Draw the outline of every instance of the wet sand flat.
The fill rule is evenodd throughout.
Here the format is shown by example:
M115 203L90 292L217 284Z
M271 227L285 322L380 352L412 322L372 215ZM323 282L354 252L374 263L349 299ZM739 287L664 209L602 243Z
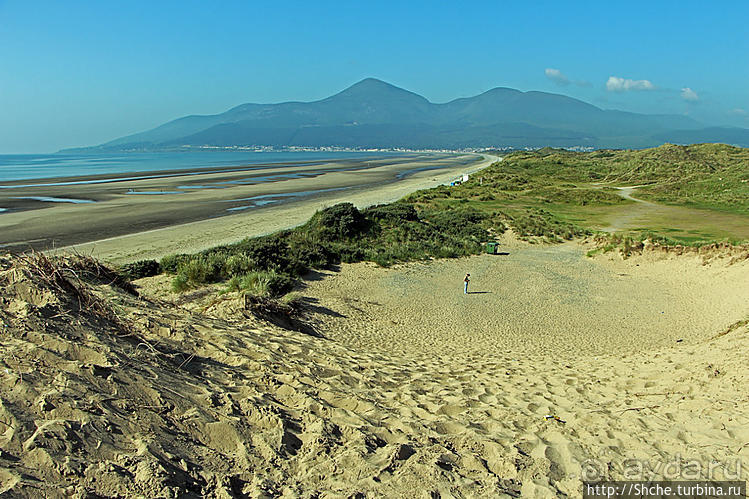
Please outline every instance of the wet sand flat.
M223 224L233 225L237 218L252 214L244 226L253 226L253 216L263 211L268 203L291 202L297 205L306 205L313 200L317 203L333 203L350 198L375 201L394 198L388 193L394 189L402 195L437 177L443 182L477 166L489 164L480 155L416 155L405 158L382 159L358 163L346 160L326 163L315 162L290 169L288 165L263 167L204 169L197 172L149 172L141 176L126 173L115 181L101 183L102 177L56 179L49 181L21 181L6 184L14 187L0 190L0 206L7 209L0 218L0 244L7 250L50 249L201 221L211 221L209 232L214 232ZM165 234L170 251L184 246L178 236ZM289 216L282 216L270 230L277 230L288 226ZM250 228L246 234L231 233L235 240L257 232ZM206 237L204 244L212 243L218 235ZM301 217L293 217L293 223L302 223ZM220 221L235 214L232 221ZM315 211L303 210L308 217ZM59 202L43 201L51 197Z

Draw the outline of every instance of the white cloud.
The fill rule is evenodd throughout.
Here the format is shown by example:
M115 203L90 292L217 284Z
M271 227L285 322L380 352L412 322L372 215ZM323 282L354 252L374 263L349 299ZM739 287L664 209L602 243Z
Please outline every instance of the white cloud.
M687 101L694 102L699 100L699 97L697 93L690 88L686 87L681 89L681 98Z
M729 111L729 114L740 116L745 116L749 115L745 109L741 108L734 108Z
M655 86L648 80L633 80L614 76L610 76L606 83L606 87L608 91L622 92L626 91L635 90L641 91L642 90L654 90Z
M590 82L582 80L571 80L563 73L559 69L549 68L545 68L545 74L548 79L561 86L566 86L570 84L573 84L580 87L588 87L592 86Z
M545 76L555 83L559 85L565 86L569 84L570 80L560 70L551 68L545 68Z

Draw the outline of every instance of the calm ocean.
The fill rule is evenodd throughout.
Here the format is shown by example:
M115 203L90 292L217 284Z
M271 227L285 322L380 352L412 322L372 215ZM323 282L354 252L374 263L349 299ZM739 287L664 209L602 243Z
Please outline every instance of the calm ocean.
M88 175L99 175L170 170L175 170L268 163L298 163L303 162L348 159L361 160L404 156L409 153L371 152L332 152L328 151L312 152L303 151L297 152L210 151L209 151L192 151L188 152L151 152L80 154L48 154L0 155L0 182Z

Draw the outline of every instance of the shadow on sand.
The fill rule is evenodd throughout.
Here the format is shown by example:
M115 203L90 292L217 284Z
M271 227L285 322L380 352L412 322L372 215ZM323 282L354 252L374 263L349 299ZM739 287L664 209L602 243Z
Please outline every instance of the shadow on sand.
M329 273L337 273L341 271L340 265L332 265L324 270L326 271L311 270L306 274L302 278L302 283L309 281L311 282L320 281L327 277L328 277Z
M305 311L311 312L323 315L327 315L329 316L343 318L347 317L347 316L326 307L319 305L319 300L315 298L307 297L302 297L300 300Z

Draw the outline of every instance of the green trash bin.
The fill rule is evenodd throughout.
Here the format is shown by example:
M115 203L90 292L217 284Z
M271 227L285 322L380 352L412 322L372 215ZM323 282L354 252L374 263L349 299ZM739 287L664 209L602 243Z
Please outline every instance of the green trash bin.
M495 242L488 242L486 245L486 253L491 254L497 254L499 245L499 243Z

